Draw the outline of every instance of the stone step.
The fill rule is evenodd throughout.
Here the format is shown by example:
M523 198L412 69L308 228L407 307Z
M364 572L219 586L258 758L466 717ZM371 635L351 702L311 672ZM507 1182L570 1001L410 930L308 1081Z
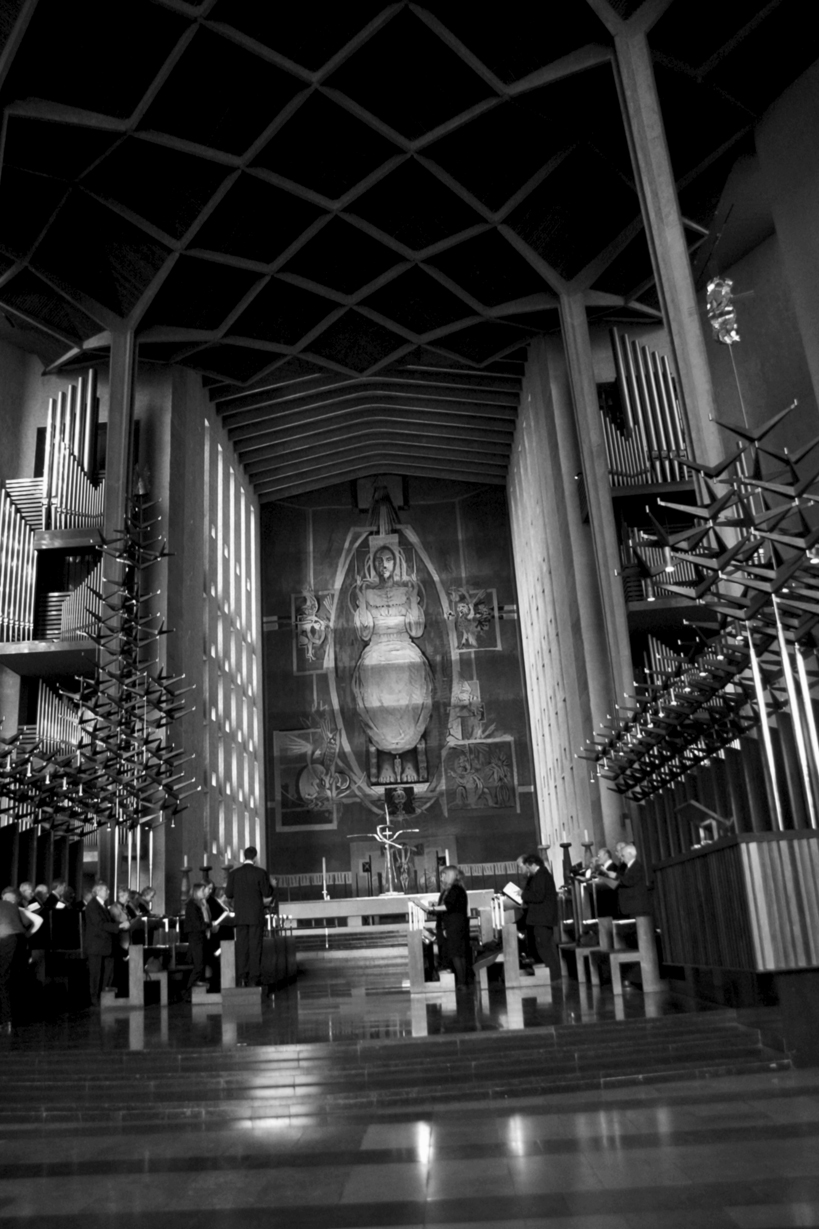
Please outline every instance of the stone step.
M354 1042L312 1046L248 1047L215 1055L212 1051L105 1051L104 1068L106 1081L122 1078L142 1080L160 1079L233 1078L261 1079L268 1075L284 1076L301 1071L357 1074L368 1069L407 1073L497 1066L507 1062L531 1065L569 1060L585 1064L620 1061L630 1062L659 1053L692 1053L696 1055L759 1042L758 1036L733 1021L709 1030L690 1028L671 1030L656 1029L640 1036L638 1030L625 1030L589 1038L585 1026L563 1030L533 1030L529 1033L472 1035L452 1039L444 1037L365 1043ZM8 1094L11 1089L47 1080L54 1089L64 1084L75 1087L85 1080L98 1084L102 1077L100 1057L74 1050L46 1056L30 1056L25 1070L11 1068L0 1077L0 1089Z
M527 1080L623 1076L631 1079L662 1071L758 1062L767 1054L758 1046L750 1046L709 1050L706 1054L688 1053L641 1055L638 1066L627 1060L588 1063L566 1060L535 1065L502 1063L478 1068L463 1067L411 1075L367 1069L359 1073L299 1073L246 1080L216 1078L194 1082L178 1080L97 1081L40 1090L36 1085L20 1086L16 1091L31 1110L119 1106L126 1109L142 1103L145 1097L157 1097L167 1106L195 1103L206 1105L225 1102L291 1101L295 1095L300 1099L376 1090L399 1094L413 1087L427 1088L439 1083L488 1087L524 1084ZM770 1057L782 1060L782 1054Z
M518 1097L786 1068L791 1064L781 1053L764 1049L757 1031L743 1027L730 1009L699 1014L563 1025L520 1031L281 1046L249 1046L234 1050L84 1051L66 1049L5 1064L0 1077L0 1126L21 1128L76 1123L127 1127L147 1123L199 1126L224 1121L265 1118L296 1120L360 1111L447 1103L455 1087L459 1098L474 1100Z
M205 1098L250 1089L308 1087L314 1085L358 1083L362 1080L405 1083L447 1075L475 1079L492 1078L500 1072L509 1074L548 1070L636 1069L667 1062L698 1062L730 1056L753 1057L764 1050L756 1038L733 1043L645 1048L631 1053L601 1053L595 1056L573 1053L532 1052L524 1056L509 1055L482 1061L463 1060L405 1066L375 1064L343 1067L305 1063L291 1069L237 1072L166 1073L162 1071L122 1072L110 1075L64 1075L62 1080L44 1075L39 1078L10 1078L3 1081L3 1093L8 1098L26 1091L34 1097L46 1090L49 1098L114 1096L141 1089L162 1089L166 1096L187 1095L193 1090Z
M3 1077L0 1087L6 1096L16 1095L19 1090L46 1083L53 1094L63 1086L75 1092L86 1085L93 1090L122 1081L163 1081L169 1089L175 1079L189 1087L200 1080L252 1084L306 1082L324 1079L364 1078L367 1073L380 1073L387 1077L409 1078L431 1076L439 1072L489 1072L503 1068L533 1069L568 1064L580 1067L627 1066L657 1058L680 1057L695 1059L760 1048L757 1036L726 1036L706 1039L692 1038L640 1046L526 1048L518 1052L499 1048L495 1053L481 1050L399 1059L378 1060L364 1055L356 1058L339 1054L338 1060L304 1058L293 1060L247 1062L241 1066L223 1063L212 1056L210 1062L180 1065L147 1061L119 1065L75 1066L68 1057L62 1067L33 1069Z
M498 1032L490 1031L465 1034L440 1034L422 1038L404 1037L400 1038L254 1046L218 1052L218 1066L251 1066L255 1069L266 1062L279 1067L282 1063L326 1059L336 1065L351 1058L358 1062L362 1053L371 1062L376 1056L402 1063L414 1056L425 1063L446 1051L475 1053L482 1048L494 1055L505 1048L517 1051L542 1048L546 1045L596 1048L602 1045L621 1045L625 1047L655 1039L730 1033L737 1036L748 1034L731 1009L666 1017L544 1026L518 1031ZM201 1065L203 1070L213 1071L215 1055L212 1049L190 1047L137 1052L121 1049L104 1049L106 1066L144 1064L189 1069ZM77 1049L64 1049L26 1055L27 1070L64 1071L69 1061L73 1073L85 1065L94 1072L99 1072L100 1053Z
M142 1125L211 1126L221 1122L273 1119L295 1121L352 1112L395 1109L403 1107L423 1108L451 1104L452 1088L437 1086L433 1083L408 1086L373 1087L368 1085L309 1094L286 1092L281 1095L206 1101L194 1098L179 1104L163 1098L146 1105L147 1092L136 1102L64 1106L26 1104L16 1109L0 1108L0 1128L45 1126L64 1127L73 1123L91 1128L97 1126L132 1128ZM466 1083L458 1086L458 1100L503 1100L578 1091L586 1091L789 1069L790 1062L778 1055L760 1053L755 1059L734 1059L690 1065L669 1063L646 1071L527 1074L525 1078Z
M403 1071L464 1063L495 1063L509 1059L525 1062L576 1054L587 1061L598 1061L602 1055L621 1056L687 1048L703 1050L715 1046L743 1044L751 1037L757 1045L759 1035L733 1022L711 1030L657 1030L636 1039L633 1029L589 1039L584 1028L569 1029L570 1035L557 1035L549 1029L520 1034L471 1035L455 1039L437 1037L382 1043L339 1043L333 1046L247 1047L214 1055L212 1051L139 1052L105 1051L105 1068L112 1078L125 1067L129 1074L192 1077L199 1073L211 1077L217 1068L224 1076L247 1073L255 1078L267 1072L284 1072L305 1067L315 1070L358 1070L368 1066ZM73 1081L86 1077L100 1079L100 1058L81 1052L64 1051L50 1056L49 1062L33 1061L19 1077L28 1081L34 1078ZM6 1087L15 1079L11 1069L0 1081L0 1087Z

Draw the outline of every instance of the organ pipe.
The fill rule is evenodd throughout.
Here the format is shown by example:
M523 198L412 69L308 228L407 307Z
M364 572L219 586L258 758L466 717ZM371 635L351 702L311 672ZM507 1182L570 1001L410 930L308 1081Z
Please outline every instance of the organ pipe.
M613 487L627 487L650 483L678 482L685 476L678 461L688 456L675 380L666 357L613 328L611 336L624 423L623 428L602 410L610 479Z
M33 629L34 601L34 535L28 523L5 491L0 491L0 641L9 642L30 639Z
M56 694L45 682L40 681L38 695L37 722L37 740L42 751L48 754L64 754L77 748L80 740L80 729L78 715L64 699Z
M88 577L65 599L60 612L60 639L72 639L85 636L103 616L102 585L102 562L100 561Z
M95 450L98 422L97 371L91 368L85 387L85 398L84 411L85 425L83 443L82 467L89 479L93 478L95 466Z
M49 401L45 434L43 479L21 480L8 483L15 497L6 489L0 491L0 642L30 640L34 635L36 563L33 528L57 529L101 527L104 507L104 482L95 483L93 474L98 420L97 372L93 371ZM95 600L87 587L70 598L65 616L67 630L79 635L96 611Z
M97 378L94 370L86 377L81 377L78 383L49 401L44 460L43 493L43 529L57 529L94 527L102 524L104 496L104 483L95 484L93 477L98 416Z

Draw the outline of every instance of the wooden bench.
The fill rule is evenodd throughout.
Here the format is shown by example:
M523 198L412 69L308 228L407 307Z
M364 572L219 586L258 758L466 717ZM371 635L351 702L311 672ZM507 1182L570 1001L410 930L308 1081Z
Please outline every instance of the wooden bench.
M622 976L622 966L626 964L640 963L641 969L643 991L651 993L661 990L664 984L660 978L655 936L655 928L652 916L645 915L636 917L638 949L617 950L609 952L613 993L619 996L623 995Z
M146 977L144 965L145 948L141 945L132 944L129 948L128 964L129 992L127 1000L122 999L118 1001L118 1006L145 1007L145 987L146 981L159 983L160 992L160 1006L168 1007L168 974L166 970L149 972Z
M572 943L568 944L560 944L558 948L564 977L569 977L568 953L573 951L576 961L577 980L579 984L585 985L589 979L593 985L600 986L600 981L597 961L593 958L602 954L608 954L609 949L601 945L586 946Z

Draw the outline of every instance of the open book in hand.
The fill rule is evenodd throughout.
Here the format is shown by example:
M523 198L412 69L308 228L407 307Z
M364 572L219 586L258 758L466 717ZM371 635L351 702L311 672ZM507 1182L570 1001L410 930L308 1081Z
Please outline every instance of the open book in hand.
M502 890L502 894L506 896L513 901L516 906L523 907L522 895L520 887L512 881L509 881Z

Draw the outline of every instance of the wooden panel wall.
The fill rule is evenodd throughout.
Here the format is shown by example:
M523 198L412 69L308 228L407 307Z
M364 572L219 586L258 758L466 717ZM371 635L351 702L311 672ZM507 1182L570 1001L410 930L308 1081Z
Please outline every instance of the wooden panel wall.
M664 958L670 964L762 972L819 967L819 831L804 830L781 833L762 833L730 837L654 867L658 921L662 931Z
M754 966L754 951L748 924L748 901L739 846L733 841L695 854L684 856L655 868L655 888L665 961L672 964L703 967L752 970Z
M757 969L763 971L819 967L819 834L815 832L785 833L787 839L769 840L740 845L750 905L749 918Z

